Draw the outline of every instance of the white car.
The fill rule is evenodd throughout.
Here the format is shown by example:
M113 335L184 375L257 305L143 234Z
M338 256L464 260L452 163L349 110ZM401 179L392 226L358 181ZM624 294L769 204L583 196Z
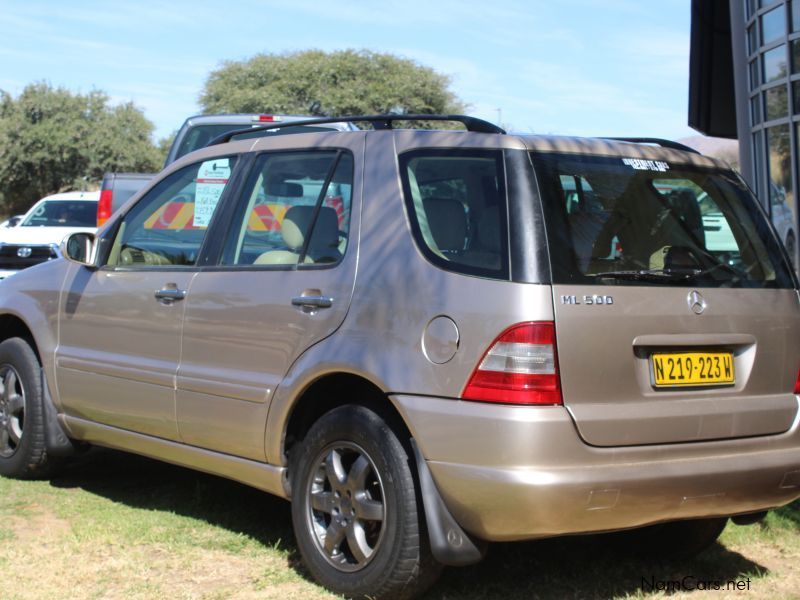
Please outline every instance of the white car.
M68 192L48 196L37 202L24 216L19 224L15 227L0 229L0 279L5 278L25 268L60 257L59 245L66 236L75 232L96 232L97 205L100 192Z

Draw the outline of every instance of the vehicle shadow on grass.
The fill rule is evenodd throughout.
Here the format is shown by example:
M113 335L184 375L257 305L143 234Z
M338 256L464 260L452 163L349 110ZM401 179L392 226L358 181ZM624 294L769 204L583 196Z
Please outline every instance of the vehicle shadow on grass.
M446 569L440 581L423 597L427 600L442 599L605 598L657 591L662 584L692 578L688 583L703 581L742 581L767 574L766 568L718 544L694 560L667 562L636 557L615 537L595 535L513 543L491 544L485 561L471 567ZM290 567L305 578L310 579L299 560L291 526L290 504L285 501L236 482L137 456L104 449L93 450L72 460L52 482L53 487L78 488L131 507L172 512L197 519L251 538L266 546L278 548L288 554Z

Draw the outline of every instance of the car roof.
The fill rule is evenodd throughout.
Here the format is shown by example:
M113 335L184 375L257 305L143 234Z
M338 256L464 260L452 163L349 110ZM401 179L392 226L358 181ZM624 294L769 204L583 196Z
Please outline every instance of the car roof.
M396 139L397 152L402 152L413 148L434 147L466 147L520 149L536 152L616 157L649 160L708 168L730 169L729 165L723 161L691 151L679 149L680 145L670 141L645 138L646 143L612 138L565 136L511 133L491 133L457 130L400 129L367 130L354 131L300 132L291 135L316 136L345 135L393 135ZM192 161L229 154L260 150L267 144L261 143L265 138L231 141L203 148L181 158L175 164L186 164L185 158L192 156Z

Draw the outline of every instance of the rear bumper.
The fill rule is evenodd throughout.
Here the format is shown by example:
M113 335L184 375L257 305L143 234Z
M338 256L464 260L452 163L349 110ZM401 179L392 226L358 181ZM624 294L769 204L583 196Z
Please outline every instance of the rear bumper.
M741 514L777 507L800 497L800 418L796 418L790 430L780 435L710 442L612 448L590 447L580 440L570 416L563 407L523 407L501 406L426 397L396 396L392 398L404 417L427 462L443 500L462 527L478 537L492 541L526 539L558 535L623 529L669 520Z

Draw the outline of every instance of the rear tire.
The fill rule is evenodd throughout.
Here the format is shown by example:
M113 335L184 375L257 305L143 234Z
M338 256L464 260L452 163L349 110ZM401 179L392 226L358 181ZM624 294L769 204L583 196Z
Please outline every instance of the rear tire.
M317 581L336 593L351 597L404 599L414 597L432 584L438 577L442 567L432 558L417 495L409 456L393 430L377 414L362 406L348 405L336 409L321 417L293 450L291 462L292 490L292 517L298 547L306 566Z
M39 362L30 345L22 338L11 338L0 343L0 475L23 479L45 477L49 472L53 462L47 458L43 398L43 389Z
M724 517L668 522L622 533L626 548L643 555L660 558L690 558L702 552L714 544L726 526L728 519Z

